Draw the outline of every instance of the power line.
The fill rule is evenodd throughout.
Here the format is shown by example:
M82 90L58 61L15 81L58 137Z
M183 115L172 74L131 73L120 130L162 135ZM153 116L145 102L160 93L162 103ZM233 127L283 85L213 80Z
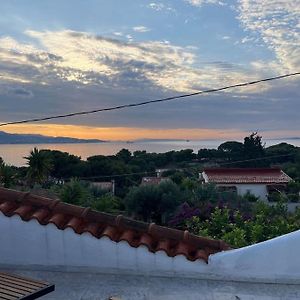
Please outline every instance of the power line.
M78 179L83 179L81 180L90 179L98 179L107 178L124 177L138 175L144 175L155 174L158 172L154 171L145 171L143 172L128 173L122 174L108 175L94 176L82 177L78 177ZM258 158L243 160L236 161L225 163L218 164L219 166L232 164L245 162L263 160L275 158L284 157L295 155L295 153L289 153L291 154L279 155L269 156ZM169 171L176 171L180 170L182 171L189 170L190 170L194 167L188 167L184 168L173 168L166 170ZM70 179L73 177L68 177L62 179L66 180Z
M145 171L143 172L127 173L111 175L94 176L83 177L79 177L79 179L95 179L106 178L123 177L137 175L141 175L154 174L157 172L155 171ZM65 178L63 179L68 179L72 177L67 177L69 178Z
M266 78L254 81L240 83L219 88L209 89L192 93L185 94L158 99L141 102L122 105L86 111L77 112L59 115L46 117L36 118L24 120L2 123L1 122L0 127L11 125L28 123L37 122L55 119L71 117L82 115L86 115L91 114L108 111L118 110L126 108L136 107L151 104L170 101L183 98L199 95L217 92L239 87L243 87L253 85L264 82L272 81L273 80L277 80L289 77L300 75L300 72L294 72L296 73L291 73L273 77Z
M279 155L271 156L258 158L250 159L245 160L235 161L224 163L218 164L222 166L223 165L228 165L238 163L253 161L263 160L268 159L282 157L291 156L296 154L294 153L289 153L291 154Z

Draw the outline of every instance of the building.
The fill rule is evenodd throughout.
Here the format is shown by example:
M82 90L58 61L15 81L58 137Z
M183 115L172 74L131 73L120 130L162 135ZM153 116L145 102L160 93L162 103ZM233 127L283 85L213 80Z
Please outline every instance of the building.
M163 182L169 181L170 179L166 177L143 177L141 183L141 185L158 185Z
M8 272L49 282L55 283L55 291L47 295L44 299L53 300L101 299L144 300L175 300L184 299L189 300L212 299L300 299L300 262L298 255L300 248L300 230L256 245L233 250L224 242L193 235L188 232L136 221L122 216L115 216L76 206L26 193L0 188L0 272Z
M114 196L115 192L115 182L113 179L112 181L104 182L90 182L90 185L94 188L105 191L105 192L109 192L113 194Z
M206 168L200 175L200 179L202 179L204 183L211 183L215 184L222 190L229 190L236 191L240 195L245 195L246 193L250 193L261 199L266 201L270 192L275 191L279 192L284 189L287 185L292 179L285 173L279 168Z

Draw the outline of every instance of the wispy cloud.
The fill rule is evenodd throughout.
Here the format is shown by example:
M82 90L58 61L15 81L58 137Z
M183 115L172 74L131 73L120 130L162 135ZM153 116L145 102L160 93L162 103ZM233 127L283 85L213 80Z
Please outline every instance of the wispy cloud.
M156 11L160 12L164 11L175 12L175 10L170 4L166 4L161 2L152 2L148 4L147 7Z
M121 32L114 32L113 34L116 36L123 36L123 33Z
M188 3L194 6L200 7L204 4L217 4L222 6L226 5L226 3L218 0L184 0Z
M172 95L178 93L196 91L260 78L278 72L278 61L265 62L258 60L246 66L222 61L200 62L198 55L199 49L155 41L142 42L124 41L69 30L55 31L25 31L31 42L23 43L10 37L0 38L0 97L1 105L0 120L13 120L76 111L142 101ZM275 84L254 86L250 88L193 98L187 105L187 101L178 101L175 105L163 104L146 108L91 116L87 118L79 118L60 120L66 124L76 124L103 127L186 128L241 128L250 130L259 123L260 128L288 130L300 126L298 111L300 94L297 80L286 80Z
M30 44L22 44L9 37L0 39L0 60L9 77L27 77L35 81L50 82L56 79L78 82L84 84L96 84L117 85L127 87L128 85L141 86L150 84L165 89L179 91L199 90L211 86L213 82L216 86L245 79L255 78L255 72L250 73L233 64L230 71L224 69L224 62L204 65L200 68L194 66L197 61L194 47L180 47L167 43L154 41L139 43L132 43L132 37L128 36L129 42L90 35L86 33L70 31L47 31L43 32L33 31L27 31L26 34L40 43L43 48L38 48ZM4 61L10 61L9 65ZM24 76L25 70L28 76Z
M144 26L137 26L133 27L133 30L136 32L142 33L151 31L151 29Z
M163 10L165 7L165 5L163 3L153 2L149 4L148 7L154 10L159 11Z
M225 40L230 40L232 38L229 36L222 36L222 38L220 39Z
M246 42L252 41L254 36L258 35L269 49L274 52L278 66L278 70L285 71L297 71L300 66L300 33L299 29L300 23L300 5L299 1L291 0L287 0L283 1L279 0L239 0L238 13L239 11L239 19L244 27L253 36L251 37L247 37L241 41Z

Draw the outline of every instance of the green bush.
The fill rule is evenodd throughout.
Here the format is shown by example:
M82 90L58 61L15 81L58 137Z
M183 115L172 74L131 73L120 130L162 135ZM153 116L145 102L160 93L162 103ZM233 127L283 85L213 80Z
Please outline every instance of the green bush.
M290 194L288 194L287 197L289 201L294 203L299 202L299 194L294 193L294 194L292 193Z

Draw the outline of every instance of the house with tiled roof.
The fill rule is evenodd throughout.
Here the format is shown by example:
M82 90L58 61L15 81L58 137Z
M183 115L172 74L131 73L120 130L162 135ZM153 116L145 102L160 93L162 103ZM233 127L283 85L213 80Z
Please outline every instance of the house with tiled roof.
M206 168L200 175L200 177L204 183L212 183L217 185L221 189L236 191L240 195L244 195L249 192L262 200L267 200L270 191L279 191L283 190L292 179L285 173L279 168Z
M188 232L136 221L122 216L116 216L42 197L22 192L0 188L0 272L8 272L55 283L56 291L48 295L46 299L128 299L132 300L171 299L244 299L248 294L258 300L271 295L300 296L300 262L296 257L300 249L300 231L274 240L244 248L233 250L223 241L210 239L194 235ZM268 283L273 285L265 287Z

